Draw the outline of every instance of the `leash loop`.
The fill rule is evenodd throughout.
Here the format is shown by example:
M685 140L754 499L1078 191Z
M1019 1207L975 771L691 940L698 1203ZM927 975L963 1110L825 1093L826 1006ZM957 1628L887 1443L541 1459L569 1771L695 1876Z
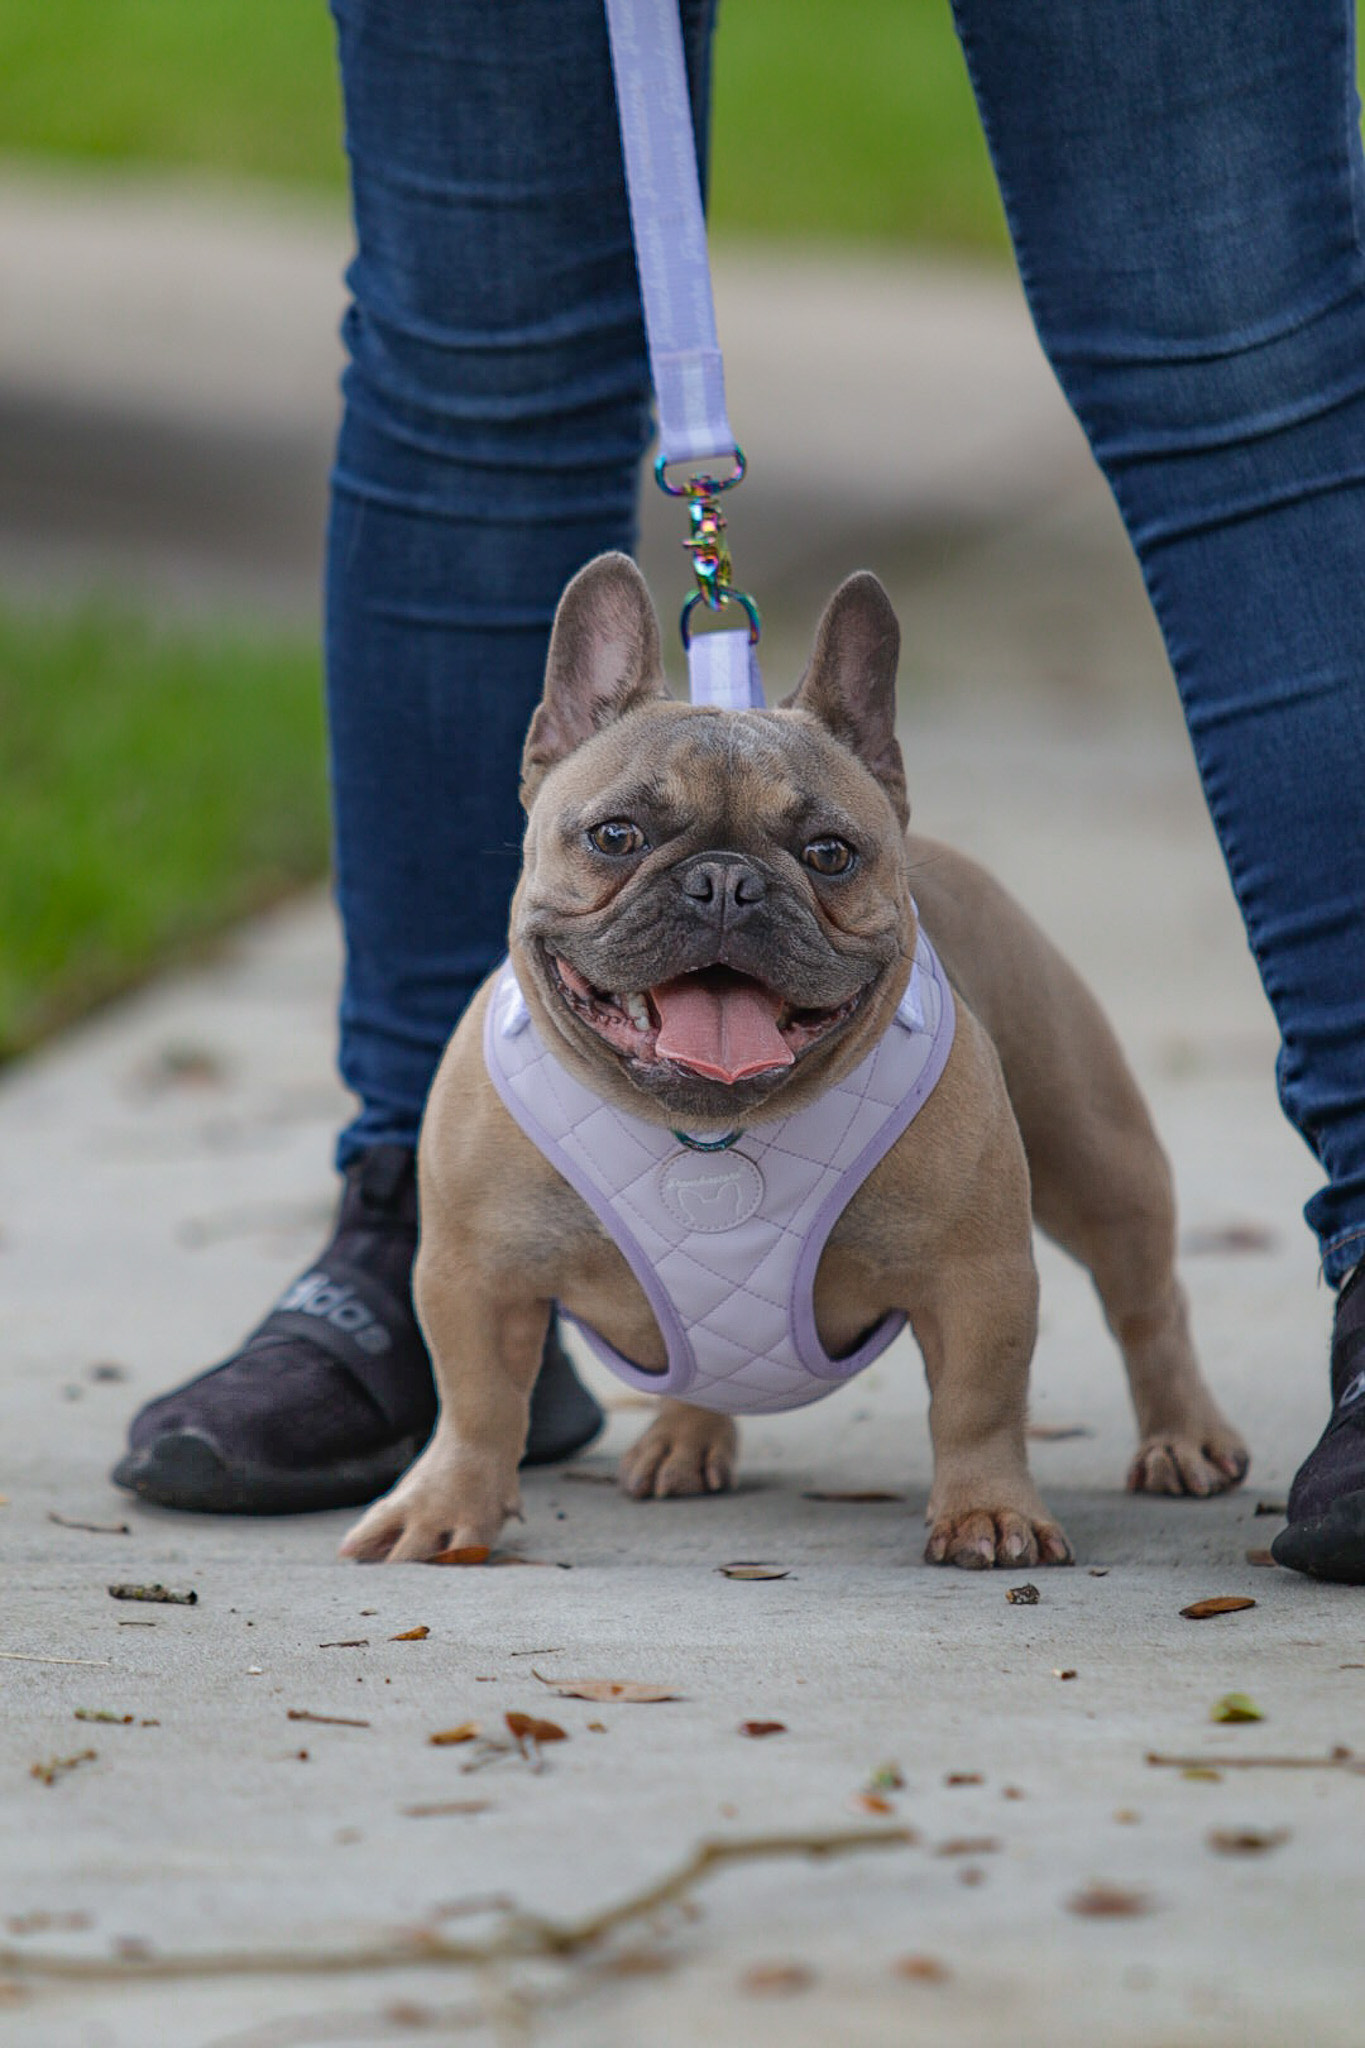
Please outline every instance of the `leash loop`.
M735 603L745 612L748 622L747 643L751 648L757 645L761 632L761 618L756 605L748 594L726 585L721 585L716 588L713 598L700 590L692 592L684 603L680 617L680 634L684 650L690 654L693 646L692 615L698 605L704 603L717 612L726 604Z
M754 599L735 587L724 515L717 500L741 481L748 465L729 425L715 315L678 0L604 0L616 96L631 226L661 442L654 475L664 494L687 502L689 532L682 545L689 554L696 587L682 608L681 631L693 703L730 709L762 707L765 699L754 649L762 627ZM728 604L740 606L748 628L694 635L690 627L698 604L717 614ZM670 483L666 468L681 463L696 465L684 483ZM733 464L729 474L714 475L711 468L727 458Z

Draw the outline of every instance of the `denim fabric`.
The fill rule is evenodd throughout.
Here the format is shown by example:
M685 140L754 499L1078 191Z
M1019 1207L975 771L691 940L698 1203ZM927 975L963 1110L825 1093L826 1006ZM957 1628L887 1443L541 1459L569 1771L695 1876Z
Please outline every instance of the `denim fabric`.
M1139 557L1175 672L1205 791L1260 972L1283 1037L1278 1073L1282 1104L1330 1177L1306 1209L1335 1282L1365 1253L1365 258L1360 244L1365 205L1350 0L953 0L1033 316L1046 352L1106 474Z
M1329 1176L1307 1211L1334 1281L1365 1252L1365 261L1350 0L953 0L1041 341L1116 493L1167 640L1215 824L1282 1037L1280 1096ZM342 1005L342 1072L363 1103L340 1158L387 1139L411 1142L445 1036L501 947L521 828L515 793L520 742L540 685L548 627L562 583L594 552L633 541L636 470L648 429L647 379L600 0L336 0L359 248L345 333L351 356L329 531L328 664L338 890L348 949ZM713 0L681 0L701 133Z
M541 687L549 626L564 583L596 552L634 545L638 469L649 431L649 385L601 0L335 0L357 239L344 336L349 356L328 534L326 637L336 883L348 954L341 1003L341 1071L362 1109L339 1143L340 1165L377 1142L413 1142L434 1068L462 1007L503 950L523 824L516 792L522 739ZM712 0L685 0L683 12L698 133L705 134Z

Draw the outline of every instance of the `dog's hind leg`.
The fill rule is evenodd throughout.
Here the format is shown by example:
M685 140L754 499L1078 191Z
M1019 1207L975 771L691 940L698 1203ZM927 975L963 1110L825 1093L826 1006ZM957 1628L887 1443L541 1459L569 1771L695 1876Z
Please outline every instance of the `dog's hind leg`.
M1245 1444L1223 1415L1201 1374L1190 1337L1186 1304L1175 1270L1175 1209L1170 1170L1135 1080L1100 1004L1064 957L992 876L948 848L911 838L912 869L925 922L953 980L994 1041L1027 1158L1037 1225L1089 1269L1124 1359L1138 1424L1139 1445L1127 1478L1131 1490L1207 1495L1237 1484L1249 1465Z
M1064 1133L1053 1132L1029 1151L1035 1219L1039 1227L1090 1271L1109 1326L1123 1354L1140 1438L1127 1478L1129 1490L1204 1496L1236 1486L1249 1467L1247 1447L1220 1409L1199 1368L1191 1336L1185 1294L1177 1275L1175 1204L1169 1168L1138 1092L1124 1071L1125 1088L1108 1087L1067 1120Z
M738 1450L738 1431L731 1417L665 1398L658 1414L643 1435L621 1458L618 1475L622 1489L636 1499L654 1499L713 1493L729 1490L733 1482Z

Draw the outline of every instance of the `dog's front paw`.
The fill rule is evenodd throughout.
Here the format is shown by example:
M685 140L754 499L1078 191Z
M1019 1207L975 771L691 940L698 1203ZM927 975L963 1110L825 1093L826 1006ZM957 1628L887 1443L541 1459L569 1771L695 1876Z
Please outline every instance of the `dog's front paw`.
M713 1493L728 1490L733 1483L739 1436L732 1418L669 1400L638 1442L622 1457L618 1470L619 1485L636 1499L663 1498Z
M366 1562L424 1561L448 1550L491 1550L507 1517L521 1514L515 1473L506 1481L486 1454L445 1447L436 1439L388 1494L373 1504L350 1530L340 1546L340 1555Z
M1205 1497L1237 1487L1249 1469L1250 1455L1241 1437L1219 1416L1210 1423L1149 1432L1140 1443L1125 1481L1129 1491Z
M1070 1564L1074 1561L1071 1545L1059 1525L1040 1507L1025 1513L1014 1508L987 1506L959 1509L933 1515L925 1553L926 1562L970 1569Z

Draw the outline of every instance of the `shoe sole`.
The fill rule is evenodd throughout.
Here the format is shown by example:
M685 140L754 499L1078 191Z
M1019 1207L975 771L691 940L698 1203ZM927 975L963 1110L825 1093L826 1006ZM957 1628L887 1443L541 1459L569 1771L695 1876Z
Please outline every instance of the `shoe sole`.
M1336 1500L1325 1514L1312 1520L1292 1523L1277 1535L1270 1547L1277 1564L1314 1577L1338 1583L1365 1585L1365 1491L1355 1491Z
M363 1505L387 1490L401 1475L422 1447L412 1438L368 1456L309 1471L274 1468L249 1462L229 1461L207 1435L190 1429L165 1433L144 1446L126 1453L110 1474L114 1483L152 1504L188 1512L275 1516Z
M186 1512L272 1516L318 1512L367 1504L391 1488L423 1447L415 1437L386 1447L382 1451L315 1470L274 1468L249 1462L230 1462L207 1434L189 1429L165 1433L143 1447L127 1452L110 1473L113 1483L152 1504ZM562 1462L590 1444L604 1427L604 1415L588 1395L575 1414L570 1429L564 1403L554 1418L560 1429L553 1444L532 1443L522 1463L529 1466Z

